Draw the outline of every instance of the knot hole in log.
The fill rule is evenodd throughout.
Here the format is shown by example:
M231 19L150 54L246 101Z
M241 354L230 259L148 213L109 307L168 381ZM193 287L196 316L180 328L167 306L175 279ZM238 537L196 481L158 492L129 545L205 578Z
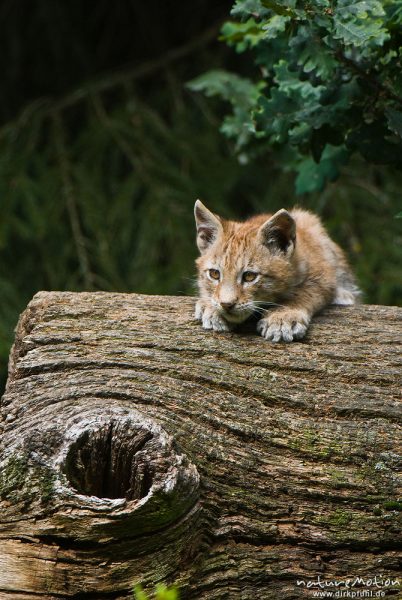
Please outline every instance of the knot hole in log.
M194 562L194 557L205 551L207 533L200 498L200 482L197 469L178 447L173 437L154 420L116 400L109 402L96 398L84 398L67 409L62 405L46 406L33 427L23 427L17 437L10 431L6 446L7 452L0 455L0 509L12 541L1 546L0 597L3 589L13 594L15 589L23 589L34 596L71 598L86 597L97 598L104 594L113 597L126 597L133 585L143 580L137 565L141 563L150 572L157 572L161 580L169 581ZM45 571L41 565L32 577L32 555L49 556ZM91 560L96 552L96 571L88 577L82 574L82 565ZM70 575L72 555L77 557L77 571ZM20 518L15 518L15 504L25 506ZM38 547L31 540L40 540Z
M144 498L150 492L155 473L155 467L150 459L147 447L154 437L150 431L142 429L135 431L113 420L96 431L85 431L70 448L67 454L64 472L72 487L79 493L85 495L111 499L124 498L130 501Z
M146 534L156 533L167 527L176 528L176 524L185 522L193 529L201 510L198 471L185 454L179 450L173 437L152 419L145 417L140 411L94 398L78 402L65 415L61 406L47 407L37 427L26 428L17 439L7 444L7 455L0 458L0 473L4 473L2 487L0 478L0 497L9 503L23 502L32 515L32 520L21 523L25 534L56 540L86 541L107 543L113 540L133 539Z

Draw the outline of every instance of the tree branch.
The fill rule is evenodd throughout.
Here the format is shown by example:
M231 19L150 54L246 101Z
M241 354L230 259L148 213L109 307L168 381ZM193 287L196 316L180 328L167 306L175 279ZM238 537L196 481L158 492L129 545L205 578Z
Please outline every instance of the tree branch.
M206 45L217 37L222 21L214 23L214 24L188 43L171 50L162 56L127 69L108 74L98 80L84 84L59 100L53 101L47 98L38 99L24 108L17 119L5 125L0 131L0 137L9 131L22 127L33 114L38 111L47 114L63 111L81 102L91 96L103 93L117 86L122 85L131 80L146 77L163 68L191 54L200 48Z
M76 202L73 191L73 186L71 178L65 141L63 127L59 112L53 112L52 117L54 125L54 137L57 155L63 187L63 192L65 199L71 227L76 248L79 262L83 277L86 290L92 290L94 286L93 275L90 268L89 258L88 258L85 239L82 231Z

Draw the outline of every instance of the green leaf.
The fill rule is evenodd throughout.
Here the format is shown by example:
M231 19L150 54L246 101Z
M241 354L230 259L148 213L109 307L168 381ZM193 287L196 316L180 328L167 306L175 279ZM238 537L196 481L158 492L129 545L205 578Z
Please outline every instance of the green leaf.
M262 6L261 0L236 0L230 14L234 17L238 17L242 18L251 15L255 17L261 18L269 14L268 10Z
M381 57L380 57L379 61L381 64L382 65L388 65L393 59L398 57L398 53L394 50L389 50L388 52Z
M220 131L228 137L236 140L236 151L238 151L245 146L256 133L254 123L251 118L250 113L244 112L235 107L233 115L226 116L221 126Z
M221 30L222 35L220 39L225 40L229 45L234 45L239 53L244 52L246 49L255 47L264 37L265 33L262 29L262 25L253 18L249 18L246 22L240 23L229 21L224 24Z
M316 76L325 79L332 77L333 72L337 65L337 62L334 58L332 48L331 50L321 37L316 34L316 31L311 24L300 25L297 32L289 42L289 47L297 65L302 67L305 73L310 73L314 72Z
M367 0L358 2L354 2L350 0L339 0L336 7L334 15L334 30L333 37L336 39L341 39L346 46L353 46L357 48L363 48L363 52L366 56L369 52L370 47L377 46L382 46L390 37L384 22L385 12L381 3L376 0Z
M375 45L382 46L386 40L388 40L390 36L388 32L384 28L381 21L372 21L369 23L365 22L344 21L336 17L334 20L335 30L333 36L336 39L342 40L345 45L348 46L362 47L369 42L373 42Z
M295 7L295 2L293 1L285 2L281 2L273 0L261 0L261 4L266 8L270 9L278 15L285 16L292 16L292 17L296 16L296 12L291 9Z
M327 136L322 134L322 130L315 129L312 133L311 140L311 150L312 156L315 162L319 163L327 142Z
M299 97L302 103L303 110L306 108L305 101L307 100L315 104L320 98L321 92L325 89L321 86L313 86L309 80L301 81L296 72L290 71L288 64L283 60L274 66L275 75L274 79L278 87L278 89L295 98Z
M385 113L387 118L388 124L389 129L400 137L402 138L402 113L388 106L385 111Z
M269 137L272 142L279 143L285 143L288 139L288 132L294 120L294 115L298 114L299 106L295 101L276 88L271 91L271 98L267 98L263 96L259 99L259 109L255 115L257 126L257 131L263 132Z
M264 35L264 39L273 39L277 37L279 33L283 32L285 29L287 24L290 20L290 16L273 15L268 21L262 28L265 33Z
M224 121L221 127L221 131L228 137L236 139L236 150L238 150L247 144L256 132L253 119L253 110L257 105L257 101L264 85L263 83L255 84L248 79L242 78L237 75L221 70L216 70L207 73L187 83L187 87L194 91L202 91L208 96L219 96L223 99L231 103L233 107L233 114L225 117Z
M155 600L179 600L179 598L178 591L176 587L167 588L164 584L157 584L155 592Z
M350 132L347 137L346 143L347 147L353 150L358 150L365 159L375 164L390 164L402 166L402 144L391 143L387 138L390 132L382 121L377 121L369 124L365 123Z
M320 162L316 163L313 159L309 158L301 161L298 166L298 175L296 181L296 193L299 194L323 190L327 182L336 180L339 175L341 166L348 161L349 153L344 146L336 147L328 145L323 152Z
M361 19L365 19L370 15L378 17L384 16L385 12L381 2L377 0L364 0L355 2L352 0L338 0L336 12L343 17L355 16Z
M316 75L324 79L328 79L331 76L337 65L336 61L331 54L327 52L325 48L320 48L316 42L313 42L308 44L304 51L301 54L299 59L305 73L309 73L314 71Z
M241 77L236 74L221 70L212 70L186 83L186 86L191 90L197 92L203 92L208 96L219 96L225 100L229 101L233 104L239 105L244 109L251 109L255 104L261 92L262 87L260 83L256 84L249 79Z
M148 596L147 595L143 590L141 585L140 584L136 584L134 588L134 596L135 600L149 600Z

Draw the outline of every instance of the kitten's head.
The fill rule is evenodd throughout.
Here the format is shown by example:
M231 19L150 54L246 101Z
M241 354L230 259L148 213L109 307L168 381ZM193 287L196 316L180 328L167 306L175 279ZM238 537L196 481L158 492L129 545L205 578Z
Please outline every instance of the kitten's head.
M197 244L201 254L196 262L198 270L198 283L201 297L208 299L228 322L239 323L245 320L254 312L260 310L264 303L274 302L279 298L284 296L291 287L295 276L295 267L292 259L295 247L296 230L295 221L287 211L283 209L271 216L261 215L242 223L225 220L210 212L198 199L195 205L195 217L197 229Z

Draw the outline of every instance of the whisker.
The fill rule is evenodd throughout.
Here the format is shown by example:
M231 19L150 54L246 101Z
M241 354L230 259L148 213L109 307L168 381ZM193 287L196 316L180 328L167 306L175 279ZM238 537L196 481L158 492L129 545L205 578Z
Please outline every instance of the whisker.
M263 315L265 312L265 310L261 309L255 309L253 312L256 314Z
M244 311L247 312L251 312L255 314L264 314L265 310L263 307L256 306L254 302L252 301L251 301L244 306Z
M272 307L270 306L278 307L282 307L280 308L286 307L283 305L278 303L266 301L253 301L255 307Z

